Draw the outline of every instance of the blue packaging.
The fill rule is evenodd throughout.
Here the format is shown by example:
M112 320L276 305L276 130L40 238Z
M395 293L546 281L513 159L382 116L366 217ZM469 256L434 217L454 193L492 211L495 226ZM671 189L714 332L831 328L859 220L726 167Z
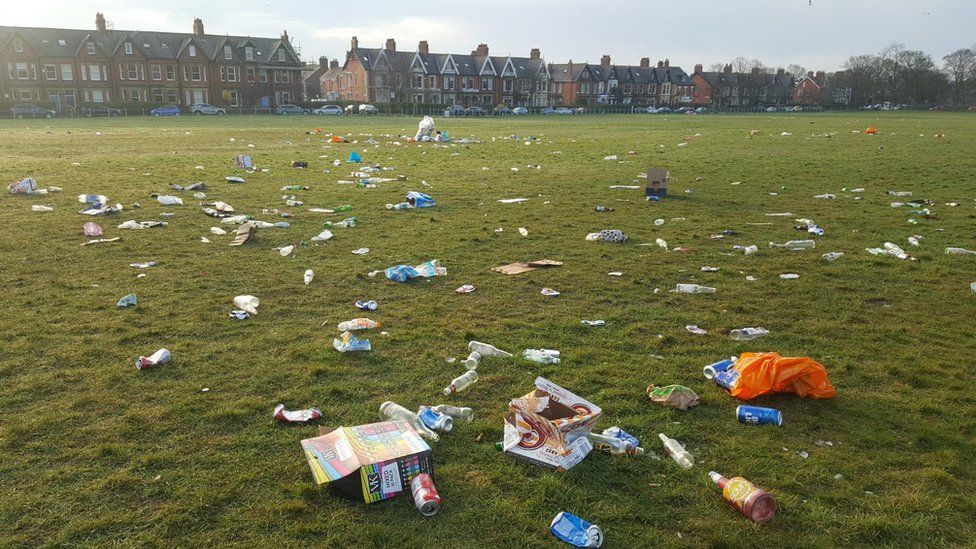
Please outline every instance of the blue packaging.
M778 410L771 408L741 405L736 408L736 417L740 423L759 425L771 425L782 426L782 413Z
M453 426L453 419L445 414L436 411L429 407L424 406L419 409L418 416L422 423L429 429L446 432L451 430Z
M617 426L613 426L603 430L602 434L605 436L620 439L636 448L640 446L638 439Z
M602 546L603 540L603 534L601 529L597 525L592 525L586 521L567 512L559 512L552 521L550 529L553 535L558 539L579 548L598 548Z
M716 372L716 376L711 380L723 388L730 390L734 388L739 376L739 372L735 370L730 369L722 371Z
M719 372L728 371L734 363L734 360L730 359L726 359L709 365L703 368L703 374L706 379L714 379Z

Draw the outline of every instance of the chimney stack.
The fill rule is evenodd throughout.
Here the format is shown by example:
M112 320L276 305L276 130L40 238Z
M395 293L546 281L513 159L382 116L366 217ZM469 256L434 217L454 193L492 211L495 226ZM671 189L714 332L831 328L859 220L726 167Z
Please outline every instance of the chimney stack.
M703 71L703 65L701 64L696 64L694 70L694 74L701 74Z
M639 67L644 68L649 68L650 66L650 61L648 57L641 58Z
M601 66L610 66L611 64L611 56L607 54L603 55L600 62Z
M669 60L667 57L664 61L664 67L669 67L670 65Z
M96 13L96 30L99 32L105 32L107 27L106 26L106 21L103 14L99 12L100 13Z
M290 39L286 30L283 30L281 35L280 37L283 42L291 44L290 43Z
M328 69L329 63L327 56L320 56L319 59L319 67L322 69Z
M358 49L358 38L354 35L351 39L351 49Z
M197 36L202 36L205 34L202 19L196 17L193 22L193 34Z
M825 72L823 71L817 71L815 76L816 80L823 80L825 76Z
M539 48L532 48L530 52L530 59L536 60L541 59L541 52Z
M394 39L392 38L388 38L385 45L385 49L390 52L395 52L396 50L396 44Z
M727 64L724 68L723 70L724 74L728 76L732 75L733 71L732 65L731 64Z
M814 72L812 71L808 71L807 73L807 77L813 78L814 74Z
M756 75L760 74L760 67L753 67L751 71L752 75Z
M425 55L429 54L429 46L428 41L424 40L418 43L418 52Z
M657 64L657 68L662 68L665 66L663 61L659 60Z
M334 59L329 62L329 67L330 69L334 69L339 68L339 63L337 59Z
M568 62L567 68L568 74L567 76L571 79L572 78L573 68L573 63L571 59Z
M785 69L783 68L779 68L777 71L777 76L784 76L785 74Z
M487 57L489 54L489 49L488 44L482 43L477 46L477 49L472 53L478 57Z

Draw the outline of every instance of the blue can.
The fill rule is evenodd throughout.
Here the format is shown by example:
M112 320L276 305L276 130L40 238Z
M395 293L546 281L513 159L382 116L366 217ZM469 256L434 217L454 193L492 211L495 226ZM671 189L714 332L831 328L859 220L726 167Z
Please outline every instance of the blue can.
M729 370L735 362L729 358L721 361L708 365L703 368L703 373L705 378L710 380L715 378L718 372L723 372Z
M418 417L424 425L430 429L447 432L453 428L453 419L445 414L435 411L429 407L424 406L419 410Z
M605 436L620 439L636 448L640 446L639 440L635 437L616 425L603 430L602 434Z
M722 371L716 372L715 377L711 380L718 385L728 390L730 390L734 388L737 382L739 376L739 372L735 370L730 369Z
M550 530L555 537L578 548L600 548L604 540L602 531L599 527L565 511L561 511L556 515L551 523Z
M771 425L782 426L782 413L778 410L771 408L741 405L736 408L736 417L740 423L759 425Z

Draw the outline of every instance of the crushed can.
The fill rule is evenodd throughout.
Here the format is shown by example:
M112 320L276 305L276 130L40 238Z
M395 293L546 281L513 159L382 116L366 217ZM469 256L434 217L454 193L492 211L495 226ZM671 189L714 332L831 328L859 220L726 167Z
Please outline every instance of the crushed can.
M146 369L168 363L171 357L170 351L164 348L158 350L149 357L143 356L138 357L135 362L135 367L138 369Z
M422 515L427 516L432 516L437 513L441 504L441 499L437 491L430 474L426 473L420 473L411 480L411 490L415 505Z
M724 372L729 370L734 363L734 359L725 359L712 364L708 365L703 368L703 374L706 379L713 380L719 372Z
M717 372L712 381L718 385L728 390L732 390L736 385L739 375L737 370L728 370Z
M736 417L740 423L759 425L769 425L782 426L782 415L781 411L771 408L743 405L736 407Z
M558 539L579 548L600 548L604 540L602 530L597 526L567 512L561 511L554 518L550 527L552 534Z
M425 406L419 409L418 416L423 424L430 429L439 431L448 432L452 430L453 426L453 418L443 413L436 411L429 407Z
M603 430L602 434L605 436L615 438L622 440L635 448L640 446L639 440L635 437L616 425Z

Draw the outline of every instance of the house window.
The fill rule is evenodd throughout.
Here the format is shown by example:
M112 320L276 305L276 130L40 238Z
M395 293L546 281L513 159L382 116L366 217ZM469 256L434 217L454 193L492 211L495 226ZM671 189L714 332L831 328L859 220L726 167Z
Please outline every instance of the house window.
M506 92L512 92L514 87L514 80L510 79L505 79L504 82L503 87L503 91Z
M482 78L481 79L481 90L486 91L490 88L488 86L491 79L484 77Z
M538 80L536 83L536 91L543 92L547 91L547 81L545 80Z
M188 55L191 57L196 57L196 49L195 45L192 45L192 44L188 46Z
M628 95L632 93L632 85L630 84L624 84L623 91L624 94L628 94Z
M95 46L94 42L87 42L87 52L90 56L95 54Z
M131 42L126 42L125 45L125 51L126 55L132 55L133 53L133 46Z
M132 102L137 103L142 101L141 90L137 88L122 88L122 101L127 102Z
M428 88L432 89L436 88L436 76L429 76L428 79Z
M252 83L255 81L255 69L252 67L247 67L246 72L247 82Z
M526 93L531 91L531 84L530 82L526 80L522 80L520 86L521 91Z
M248 61L253 61L254 57L254 51L252 46L246 46L245 49L245 59Z
M25 80L29 79L28 64L26 63L16 63L16 78L21 80Z
M224 93L225 100L227 101L227 106L234 107L240 107L240 95L238 91L230 90L225 90Z
M139 80L140 76L139 65L134 63L128 63L127 66L127 80Z
M412 82L411 87L415 89L423 89L423 75L414 75L412 78Z
M72 108L76 107L76 98L75 94L73 90L65 90L64 94L65 102L67 106Z
M670 83L666 83L662 85L662 95L669 95L671 90L671 85Z
M20 90L20 97L21 101L28 101L32 100L32 92L29 90Z
M166 79L172 81L176 80L176 65L172 64L166 64Z
M231 60L232 58L232 50L231 46L225 44L224 49L224 59L227 60Z
M286 58L286 54L285 50L282 48L278 50L278 61L281 62L285 62Z
M44 70L45 78L48 80L57 80L57 69L55 64L44 64Z
M73 79L72 65L68 64L61 64L60 66L61 80L69 81Z
M157 81L162 81L162 69L160 65L156 64L151 64L151 76L152 80Z
M260 82L265 83L268 81L267 70L265 69L260 69L259 72L259 78Z
M451 76L447 77L444 77L444 89L453 91L455 88L455 77Z
M227 69L227 82L238 82L239 80L237 68L233 66L229 66Z
M24 49L23 47L23 43L22 39L18 38L14 38L14 51L18 53L23 53Z
M190 80L195 81L202 81L202 73L200 65L193 65L189 67Z
M162 104L164 101L164 90L156 88L152 90L152 102L156 104Z

